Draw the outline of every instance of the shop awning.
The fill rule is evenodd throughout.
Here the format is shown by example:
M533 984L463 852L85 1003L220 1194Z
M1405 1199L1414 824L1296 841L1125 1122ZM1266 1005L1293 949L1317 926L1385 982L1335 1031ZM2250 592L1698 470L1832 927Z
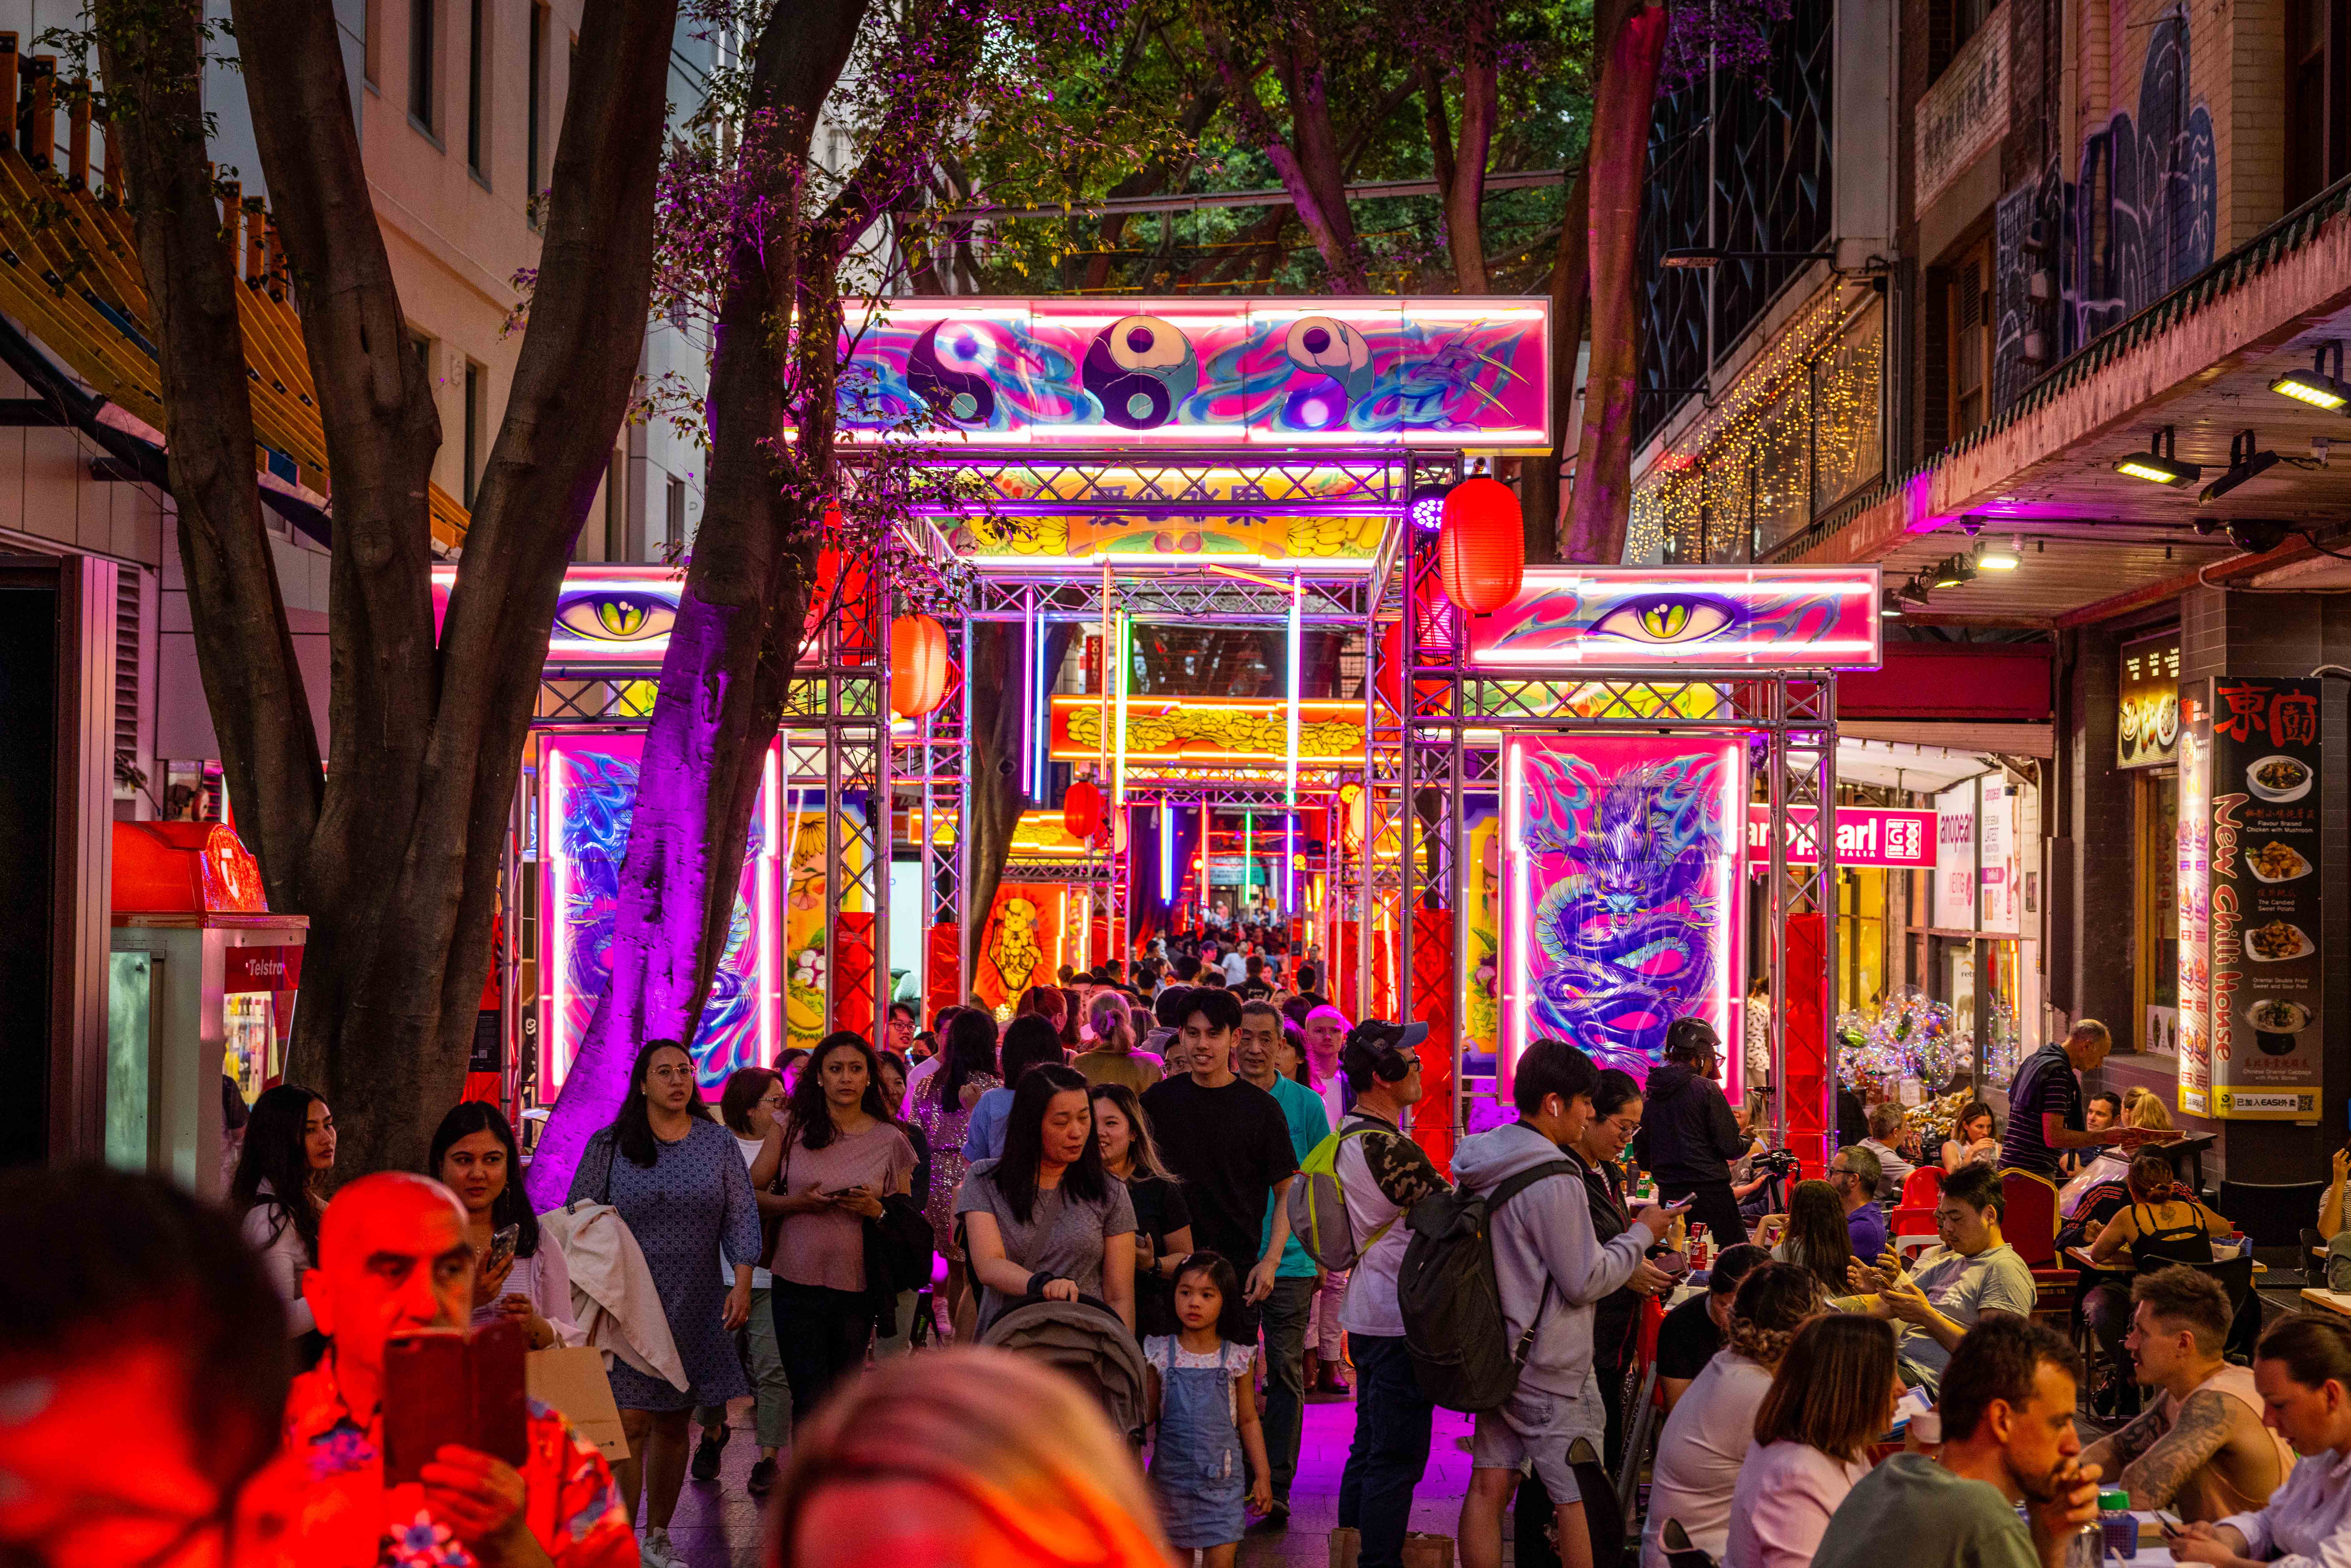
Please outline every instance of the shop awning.
M131 222L115 201L66 179L62 171L34 168L20 150L0 147L0 309L23 323L29 333L91 387L144 425L160 430L164 423L153 329ZM237 213L245 231L241 245L234 221L228 238L246 286L238 297L256 438L256 468L314 492L330 491L323 433L301 331L266 214ZM435 486L428 497L433 535L446 546L462 543L470 516L454 498Z
M1932 592L1926 614L1998 618L2024 625L2060 626L2100 618L2183 591L2199 580L2247 577L2311 553L2299 539L2261 555L2241 549L2221 532L2231 520L2270 519L2326 529L2351 514L2351 450L2315 462L2317 452L2351 435L2343 415L2274 393L2270 384L2289 371L2308 371L2316 344L2351 335L2351 181L2346 179L2052 369L1998 415L1928 462L1791 538L1771 559L1812 564L1879 561L1894 583L1970 546L1963 517L1994 538L2024 536L2022 566ZM2178 489L2116 474L2115 462L2147 448L2155 430L2172 427L2177 458L2204 466L2200 481ZM2228 467L2231 440L2247 428L2281 462L2208 505L2199 492Z

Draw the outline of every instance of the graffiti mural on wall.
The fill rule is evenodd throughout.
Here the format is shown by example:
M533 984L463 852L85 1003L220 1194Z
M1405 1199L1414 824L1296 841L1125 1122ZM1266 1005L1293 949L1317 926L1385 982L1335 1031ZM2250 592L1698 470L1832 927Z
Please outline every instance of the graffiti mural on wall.
M2047 366L2095 339L2210 265L2215 254L2217 232L2217 163L2212 123L2205 104L2190 101L2189 20L2177 10L2149 24L2136 112L2117 110L2102 131L2086 139L2074 182L2064 182L2053 166L2003 198L1996 214L1994 406L2004 407ZM2034 298L2032 277L2049 273L2048 298ZM2043 334L2039 355L2028 355L2028 334Z

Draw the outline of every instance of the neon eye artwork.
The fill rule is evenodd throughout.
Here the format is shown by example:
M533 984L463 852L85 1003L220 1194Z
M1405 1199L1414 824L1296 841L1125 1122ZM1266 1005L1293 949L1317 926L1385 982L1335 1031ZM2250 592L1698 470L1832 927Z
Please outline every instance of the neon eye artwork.
M1747 615L1737 602L1703 595L1663 594L1625 602L1599 618L1591 628L1590 636L1618 638L1637 643L1666 644L1697 643L1729 630L1734 633L1744 626Z
M594 590L567 593L559 600L555 617L556 631L586 640L619 643L639 643L669 634L675 619L675 605L668 600L643 593Z

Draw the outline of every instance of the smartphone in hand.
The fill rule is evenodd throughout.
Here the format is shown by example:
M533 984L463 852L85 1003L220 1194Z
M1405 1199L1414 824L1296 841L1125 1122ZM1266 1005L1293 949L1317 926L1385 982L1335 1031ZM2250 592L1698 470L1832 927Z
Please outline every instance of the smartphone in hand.
M526 1343L521 1323L498 1318L470 1335L454 1328L423 1329L393 1336L386 1343L384 1355L383 1440L385 1485L394 1486L420 1480L422 1469L446 1444L470 1448L519 1466L528 1457L528 1430L525 1375Z

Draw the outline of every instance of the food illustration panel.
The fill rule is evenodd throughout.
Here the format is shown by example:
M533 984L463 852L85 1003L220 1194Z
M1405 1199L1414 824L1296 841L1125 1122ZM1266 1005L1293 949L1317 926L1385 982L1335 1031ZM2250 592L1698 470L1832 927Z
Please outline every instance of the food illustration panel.
M2308 1119L2317 1114L2321 1066L2322 977L2317 942L2321 916L2318 682L2220 676L2208 682L2197 727L2199 742L2209 727L2209 745L2182 750L2183 764L2196 754L2203 775L2191 793L2201 805L2210 872L2203 902L2207 951L2202 987L2210 1054L2211 1114L2226 1117Z

